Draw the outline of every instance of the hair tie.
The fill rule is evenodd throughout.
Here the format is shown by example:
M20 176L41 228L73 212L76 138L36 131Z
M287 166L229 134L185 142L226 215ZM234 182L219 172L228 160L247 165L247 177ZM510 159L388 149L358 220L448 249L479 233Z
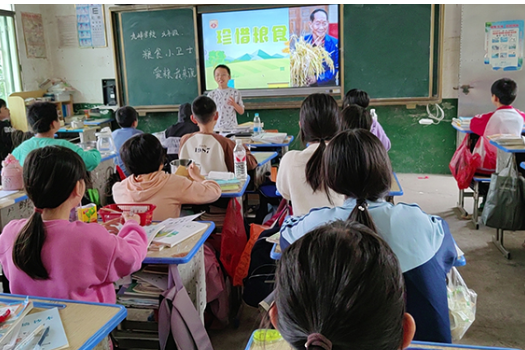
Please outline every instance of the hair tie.
M34 211L36 213L42 214L43 213L43 209L37 208L35 206Z
M325 350L331 350L332 348L332 343L325 337L322 334L318 333L312 333L307 337L307 341L305 344L305 348L308 350L310 346L317 346L322 348Z

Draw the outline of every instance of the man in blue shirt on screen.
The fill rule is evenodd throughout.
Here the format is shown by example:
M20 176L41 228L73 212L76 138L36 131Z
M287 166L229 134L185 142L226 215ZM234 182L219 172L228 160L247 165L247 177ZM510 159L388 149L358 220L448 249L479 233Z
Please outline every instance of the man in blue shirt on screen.
M315 85L321 86L324 85L336 85L336 78L338 73L339 63L339 58L338 39L327 34L329 25L327 12L322 9L316 9L311 13L309 25L312 33L305 36L304 40L314 46L323 46L330 56L332 58L335 70L334 68L333 72L325 61L323 63L324 72L319 75L318 79L310 76L308 82L310 86Z

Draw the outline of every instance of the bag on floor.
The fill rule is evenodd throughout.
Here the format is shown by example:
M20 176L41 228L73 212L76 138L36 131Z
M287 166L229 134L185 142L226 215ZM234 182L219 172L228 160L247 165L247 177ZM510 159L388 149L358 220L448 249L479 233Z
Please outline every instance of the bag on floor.
M272 228L261 232L252 249L250 263L247 277L243 280L244 288L242 297L246 304L254 307L258 307L259 303L267 297L274 289L276 265L276 261L269 256L274 243L267 242L266 238L278 232L280 228L277 225Z
M232 279L234 278L236 269L247 242L247 237L245 229L243 215L241 212L241 207L236 198L232 198L229 203L227 209L221 236L220 260L226 272Z
M518 173L515 158L513 156L509 157L507 165L499 172L491 175L491 181L482 215L482 221L486 226L506 230L516 231L525 229L525 178Z
M454 154L449 164L449 168L453 176L456 180L460 190L467 189L469 186L473 178L477 168L480 166L481 162L480 155L478 154L473 155L470 150L469 143L470 140L468 136L466 136Z
M204 257L206 276L206 300L207 306L205 316L205 321L206 327L217 329L224 328L229 322L229 289L226 283L223 270L218 261L215 249L206 242L203 247L204 251Z
M455 267L453 267L447 275L447 293L451 331L453 341L459 341L464 335L475 319L477 296L476 292L468 288L465 282Z
M160 303L158 328L159 342L161 350L213 350L211 342L198 313L189 297L176 267L171 271L174 282L174 286L162 294Z

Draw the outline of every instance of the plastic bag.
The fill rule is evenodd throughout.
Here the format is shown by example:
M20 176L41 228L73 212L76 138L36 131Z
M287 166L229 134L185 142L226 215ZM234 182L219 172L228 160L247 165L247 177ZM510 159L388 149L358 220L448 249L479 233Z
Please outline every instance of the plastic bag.
M243 215L241 211L241 205L237 202L237 198L232 198L229 203L227 209L221 236L220 260L228 275L233 279L242 254L247 243L247 237L245 229Z
M456 180L460 190L468 188L477 169L481 163L480 154L471 154L469 146L469 139L468 134L462 142L454 154L449 164L449 168L453 176Z
M490 185L481 219L486 226L506 230L521 230L525 229L525 217L523 214L525 211L525 178L518 173L517 167L514 154L508 158L508 164L498 173L492 174Z
M496 170L497 150L495 146L491 145L489 141L486 137L479 137L475 147L472 153L474 155L472 156L479 155L480 163L476 169L480 172L490 174Z
M453 267L447 275L447 293L452 340L457 341L461 339L474 321L476 312L477 293L471 289L469 289L461 276L455 267Z

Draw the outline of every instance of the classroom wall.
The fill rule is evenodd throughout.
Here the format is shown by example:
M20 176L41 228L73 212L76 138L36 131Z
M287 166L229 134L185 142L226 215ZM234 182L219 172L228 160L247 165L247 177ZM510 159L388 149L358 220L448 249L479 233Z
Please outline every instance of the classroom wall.
M449 173L448 163L455 149L455 132L450 126L450 120L457 115L457 102L458 92L452 88L458 87L460 21L461 5L445 5L442 86L443 107L446 121L438 125L424 126L419 124L418 120L427 115L425 106L419 106L414 109L408 109L404 106L381 106L376 108L379 119L392 143L392 148L389 153L395 170L399 172L432 173L441 174ZM45 17L51 20L46 24L46 43L54 47L49 70L53 76L64 78L80 91L74 95L77 109L85 108L102 102L101 79L115 78L114 57L111 46L112 42L108 8L112 5L105 5L108 48L86 49L74 48L58 49L57 38L58 29L55 16L60 15L75 15L74 5L16 5L18 6L38 6ZM298 109L258 110L267 129L281 129L293 135L298 135ZM165 129L177 120L177 113L148 113L145 117L141 117L138 127L147 132L153 132ZM247 111L244 116L239 117L239 122L252 120L254 111ZM25 70L22 75L25 84L35 79L35 74L26 74ZM298 149L302 147L299 142L294 142L291 149Z

